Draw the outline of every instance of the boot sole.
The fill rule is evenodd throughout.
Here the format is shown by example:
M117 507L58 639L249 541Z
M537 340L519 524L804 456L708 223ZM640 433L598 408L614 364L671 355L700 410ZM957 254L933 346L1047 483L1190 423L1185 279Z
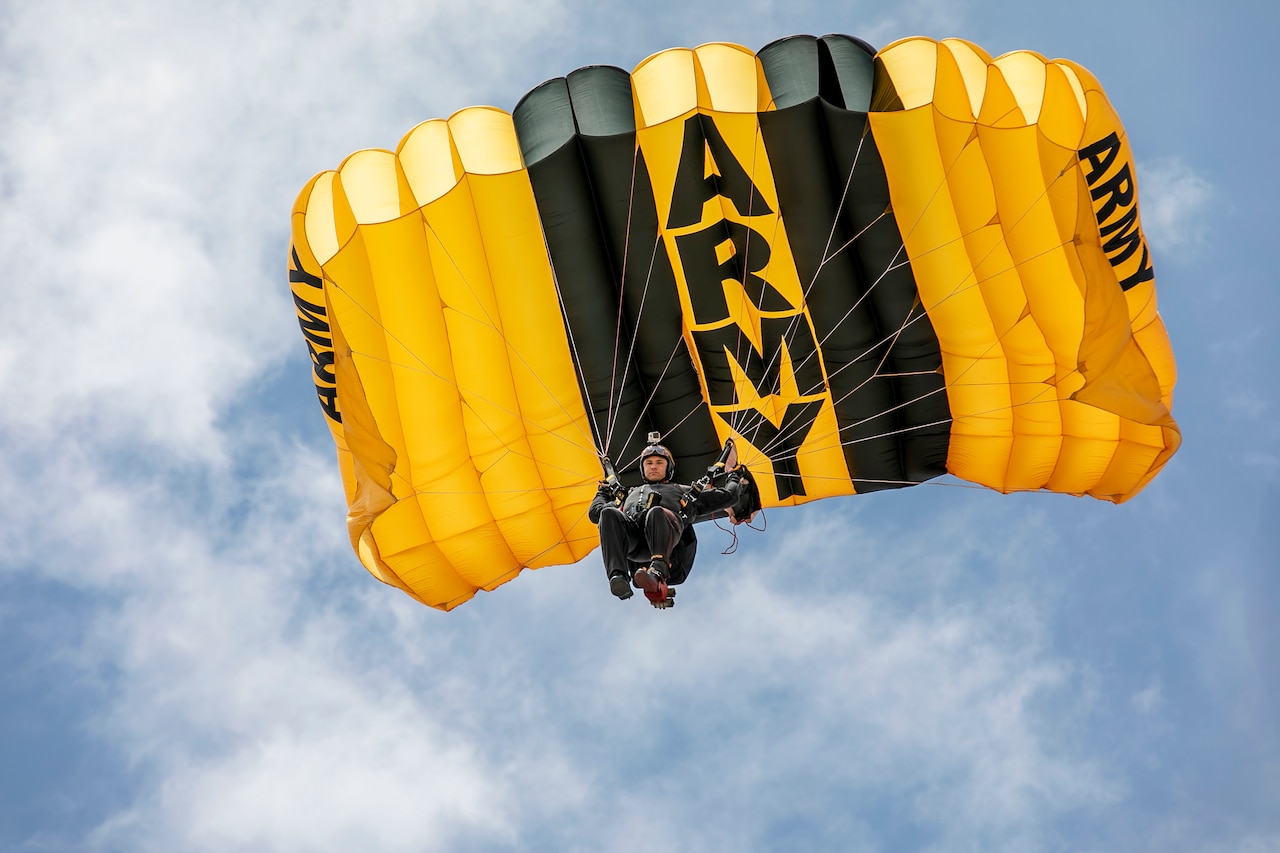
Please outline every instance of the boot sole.
M633 582L636 587L641 589L646 593L656 593L660 587L660 581L645 568L637 571L633 577Z

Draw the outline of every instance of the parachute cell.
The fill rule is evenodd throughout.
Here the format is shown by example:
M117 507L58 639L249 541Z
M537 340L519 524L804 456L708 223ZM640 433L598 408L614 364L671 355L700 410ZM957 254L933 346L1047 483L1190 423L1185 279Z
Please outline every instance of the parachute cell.
M290 279L320 401L335 439L349 502L348 528L359 559L375 576L433 607L449 609L529 568L576 562L599 544L585 516L605 455L630 472L651 430L660 433L682 471L700 471L732 437L770 507L921 483L946 473L1002 491L1049 490L1122 502L1142 488L1177 449L1179 438L1170 410L1175 362L1155 305L1154 272L1138 218L1136 182L1126 135L1095 78L1071 62L1020 52L994 59L967 41L907 39L877 52L856 38L796 36L754 52L729 43L663 51L628 72L595 65L531 90L512 113L479 106L414 127L394 151L362 151L307 184L294 207Z

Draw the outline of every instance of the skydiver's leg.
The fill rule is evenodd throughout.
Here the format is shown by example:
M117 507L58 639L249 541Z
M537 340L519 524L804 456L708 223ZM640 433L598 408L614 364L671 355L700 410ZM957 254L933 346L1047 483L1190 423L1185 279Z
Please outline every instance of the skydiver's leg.
M606 507L601 514L598 526L601 542L602 558L612 593L620 599L630 598L632 594L629 582L631 571L628 554L642 544L640 532L636 526L627 520L618 507Z
M678 543L683 529L683 524L677 515L672 511L663 507L654 507L647 512L644 519L644 535L649 548L652 561L650 565L636 572L634 579L637 585L649 591L651 585L656 587L657 580L666 580L670 573L669 566L672 552ZM654 577L655 572L662 576Z
M644 521L645 538L650 547L652 555L661 557L664 561L668 561L673 550L678 543L684 527L680 519L672 510L662 507L655 507L646 514Z

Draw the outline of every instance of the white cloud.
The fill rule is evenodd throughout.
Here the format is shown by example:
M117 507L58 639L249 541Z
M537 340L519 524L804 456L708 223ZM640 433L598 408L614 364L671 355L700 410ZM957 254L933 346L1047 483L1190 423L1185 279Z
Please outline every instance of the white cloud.
M1161 684L1157 681L1130 696L1130 702L1136 710L1145 715L1149 715L1159 710L1164 701L1163 689Z
M1140 203L1143 231L1157 251L1175 254L1195 249L1203 245L1209 233L1207 212L1215 199L1215 191L1211 183L1178 158L1164 158L1139 164Z
M66 564L44 570L66 586L108 593L75 657L87 679L105 668L117 674L111 702L90 718L93 730L154 783L139 790L127 809L109 819L83 843L91 849L188 850L258 849L295 850L348 845L353 849L449 849L451 837L509 839L512 826L492 804L511 800L507 768L484 754L472 732L433 700L434 695L359 654L371 624L353 607L313 590L345 586L354 573L335 579L327 562L344 547L331 461L299 450L281 453L282 467L229 507L216 502L200 526L185 507L167 505L164 492L104 483L37 508L54 514L45 524L62 532ZM237 532L227 535L227 515L244 500L249 511Z
M144 782L84 843L89 849L311 849L333 845L383 850L501 846L596 849L759 849L790 823L882 844L886 829L868 803L887 796L941 848L1011 844L1035 850L1046 823L1073 810L1115 803L1126 791L1109 758L1071 736L1094 712L1079 693L1078 666L1047 649L1043 614L1021 575L1053 540L1040 523L1015 527L976 508L942 513L930 539L912 538L901 521L881 530L862 520L859 503L847 501L844 518L819 509L773 518L773 531L751 537L743 557L717 558L722 535L708 530L699 568L670 613L610 598L594 556L580 566L535 572L448 615L430 611L365 576L343 543L340 497L328 453L272 445L247 492L207 489L199 521L164 489L92 480L70 495L43 497L29 511L49 515L41 529L59 531L67 563L45 569L62 584L107 593L77 660L86 677L109 667L117 685L91 724Z
M468 83L459 61L465 50L488 67L488 82L545 28L556 25L555 5L494 3L462 15L453 4L322 5L261 7L257 4L193 7L137 2L100 7L79 3L43 3L11 10L4 34L7 59L1 71L5 125L0 137L0 259L10 297L0 323L0 360L7 419L27 432L92 425L111 441L154 443L175 456L216 461L227 454L217 423L250 382L302 347L287 299L285 276L289 207L305 180L357 147L391 147L417 121L465 105L479 83ZM488 27L475 28L472 13L491 16ZM351 76L352 65L369 73Z
M737 571L738 582L720 598L700 601L699 625L678 643L689 650L677 687L693 698L711 682L730 707L754 708L763 696L783 696L790 707L729 740L724 761L726 772L748 741L758 738L775 746L762 749L761 764L778 774L825 777L838 787L869 794L888 783L915 802L914 817L923 824L941 826L952 840L1007 839L1057 810L1112 801L1122 789L1091 756L1074 754L1053 736L1055 724L1038 716L1035 707L1074 690L1072 665L1044 655L1041 619L1015 587L1002 587L990 601L952 594L943 551L967 561L986 548L961 535L944 547L896 543L861 526L829 522L777 543ZM904 573L937 596L932 603L902 607L893 598L894 577L881 589L876 575ZM849 573L848 589L819 591L787 576L792 570L812 571L828 580ZM643 703L643 695L628 696L622 684L608 691L623 707ZM793 712L803 724L776 729ZM765 807L757 820L779 819ZM710 637L733 638L727 643L707 642ZM656 679L663 668L651 661Z
M330 663L325 649L298 650L293 654L268 646L238 674L210 682L211 693L232 687L240 696L210 696L206 713L213 718L196 727L195 738L214 737L228 744L211 755L192 755L187 735L170 744L155 743L152 757L164 774L157 791L95 832L95 841L108 849L200 850L447 849L457 836L510 842L513 829L498 806L511 798L502 774L412 697L400 695L394 685L378 685ZM157 733L171 732L175 721L163 713ZM175 687L180 698L193 699L190 682Z

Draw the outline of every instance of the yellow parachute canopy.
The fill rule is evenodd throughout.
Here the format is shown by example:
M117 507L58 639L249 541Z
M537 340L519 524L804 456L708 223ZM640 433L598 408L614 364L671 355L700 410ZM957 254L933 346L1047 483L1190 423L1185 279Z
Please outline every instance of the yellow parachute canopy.
M634 68L585 67L532 90L512 112L480 106L414 127L393 151L360 151L305 186L294 208L290 279L320 401L334 437L347 491L351 542L370 573L430 606L449 609L529 568L576 562L599 544L586 513L607 455L626 475L651 431L661 432L681 471L696 476L732 437L769 507L916 484L946 473L1005 492L1047 490L1122 502L1144 488L1181 441L1170 411L1176 365L1156 304L1153 265L1140 225L1134 161L1123 128L1094 77L1075 64L1020 51L994 59L968 41L909 38L877 52L856 38L795 36L753 52L731 43L663 51Z

